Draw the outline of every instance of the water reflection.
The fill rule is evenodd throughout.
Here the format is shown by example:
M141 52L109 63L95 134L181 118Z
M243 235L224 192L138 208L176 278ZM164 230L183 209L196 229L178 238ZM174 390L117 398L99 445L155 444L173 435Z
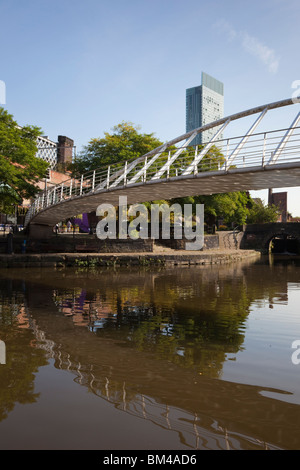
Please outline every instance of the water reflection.
M198 371L217 377L222 369L225 354L238 351L243 343L244 333L244 321L248 314L251 301L249 297L243 276L223 277L216 276L216 271L205 272L205 278L196 271L187 277L183 271L175 273L147 273L142 277L126 273L116 275L117 279L107 279L106 273L95 280L89 276L89 287L71 289L57 289L54 293L54 299L59 311L65 315L71 317L74 325L85 327L102 338L112 338L140 351L150 351L160 358L188 367L196 367Z
M7 345L7 367L0 367L0 421L5 421L17 403L30 403L40 400L34 389L35 375L40 367L53 362L56 369L68 371L74 376L75 382L129 415L149 420L158 427L175 431L177 436L175 447L193 448L299 448L299 437L294 431L298 425L300 414L299 405L268 398L267 393L291 394L279 379L276 389L250 383L235 383L222 378L224 365L244 350L249 316L252 311L266 305L270 311L277 305L287 304L290 289L299 289L299 267L281 260L280 264L239 263L231 266L186 268L154 270L70 270L54 271L36 270L26 271L26 276L20 271L7 270L0 273L1 309L1 337Z

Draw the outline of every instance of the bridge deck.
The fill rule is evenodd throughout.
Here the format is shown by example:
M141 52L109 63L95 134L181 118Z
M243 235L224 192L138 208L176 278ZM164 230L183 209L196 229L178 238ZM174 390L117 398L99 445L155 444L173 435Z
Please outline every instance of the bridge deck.
M29 224L51 225L81 213L95 211L100 203L107 203L118 206L120 196L126 196L128 204L187 196L288 187L300 187L300 127L296 127L300 121L300 112L298 112L290 127L266 132L253 133L269 111L300 103L290 98L258 107L235 114L209 124L178 137L145 154L132 161L109 166L107 169L100 168L77 178L71 178L67 181L38 195L26 215L25 226ZM225 139L219 139L220 135L232 122L260 113L246 134ZM210 141L199 147L191 148L191 144L196 135L214 127L216 132Z
M300 162L289 164L279 164L240 169L233 169L222 171L200 173L188 177L180 176L172 178L149 181L145 184L140 183L119 187L112 190L108 189L96 193L86 194L58 203L40 211L33 217L32 224L53 225L62 220L80 213L95 211L98 205L102 203L109 203L117 206L119 202L119 197L126 195L128 204L179 197L238 191L259 190L269 188L291 187L300 186Z

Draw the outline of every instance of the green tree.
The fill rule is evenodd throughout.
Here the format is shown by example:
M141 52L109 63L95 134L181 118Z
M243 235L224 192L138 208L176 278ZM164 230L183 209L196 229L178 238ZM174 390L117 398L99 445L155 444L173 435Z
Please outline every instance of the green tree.
M239 191L235 192L214 194L209 196L197 196L197 203L203 203L205 208L205 220L208 225L215 223L217 219L222 218L225 225L240 225L246 223L249 211L248 207L251 203L251 197L245 192Z
M249 214L247 218L247 224L264 223L268 223L277 222L280 211L278 207L274 205L264 205L261 200L252 200L250 209L249 210Z
M43 176L44 178L48 163L41 159L36 157L37 147L37 138L41 133L40 129L34 126L29 126L20 127L10 114L2 108L0 108L0 211L7 213L12 212L13 206L19 203L24 199L28 199L36 194L38 190L37 183Z
M149 152L163 144L152 134L144 134L139 132L139 128L128 122L123 122L113 127L112 133L105 132L103 138L94 138L89 141L88 145L84 147L76 162L72 166L73 174L77 175L97 169L101 168L105 169L109 165L120 163L127 161L131 161Z
M172 199L171 203L178 203L182 205L185 204L192 204L196 207L196 204L204 204L204 213L205 223L210 226L216 223L217 219L222 218L226 225L241 225L246 223L249 211L249 207L251 204L251 199L247 192L233 192L231 193L223 193L208 195L200 195L192 197L180 198Z

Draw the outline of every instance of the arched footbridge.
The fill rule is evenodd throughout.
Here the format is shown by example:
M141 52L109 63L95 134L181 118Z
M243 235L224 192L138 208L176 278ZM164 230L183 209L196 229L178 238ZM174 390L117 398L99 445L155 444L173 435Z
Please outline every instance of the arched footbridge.
M132 161L110 166L65 181L61 184L39 194L33 202L27 214L25 222L26 227L35 225L53 227L56 223L81 213L95 211L99 204L108 203L117 206L119 202L119 197L126 195L128 204L178 197L259 189L300 186L300 128L298 124L300 120L300 111L294 99L287 99L247 110L221 119L184 134ZM270 112L288 106L295 107L295 115L293 122L276 130L257 132L257 127ZM223 138L224 132L228 132L233 123L246 118L251 119L250 129L243 136ZM208 129L216 129L212 139L200 147L191 147L194 138ZM224 156L217 161L209 158L209 151L214 146L218 147Z

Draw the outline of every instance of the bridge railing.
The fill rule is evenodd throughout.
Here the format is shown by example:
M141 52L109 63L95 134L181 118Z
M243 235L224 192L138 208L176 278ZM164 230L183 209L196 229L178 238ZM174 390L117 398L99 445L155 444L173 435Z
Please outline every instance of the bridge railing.
M244 148L234 159L234 166L238 168L256 166L265 166L273 163L272 159L279 148L284 138L285 134L289 129L283 129L278 131L273 131L252 135ZM279 152L276 158L276 163L291 163L296 160L299 161L300 151L300 128L296 127L293 134L283 149ZM234 152L234 148L237 144L238 138L227 139L225 155L226 155L226 161L231 152Z
M296 125L300 118L300 112L291 127L274 131L255 133L251 132L245 135L232 138L222 139L213 138L211 141L200 146L191 146L192 141L196 134L192 134L182 143L179 138L176 146L172 141L145 155L134 160L108 166L107 168L94 170L75 178L71 178L58 185L41 192L34 200L26 216L25 225L40 211L65 201L86 195L106 191L111 191L117 188L182 177L191 177L200 173L229 171L232 169L262 167L276 163L292 163L300 160L300 128Z

